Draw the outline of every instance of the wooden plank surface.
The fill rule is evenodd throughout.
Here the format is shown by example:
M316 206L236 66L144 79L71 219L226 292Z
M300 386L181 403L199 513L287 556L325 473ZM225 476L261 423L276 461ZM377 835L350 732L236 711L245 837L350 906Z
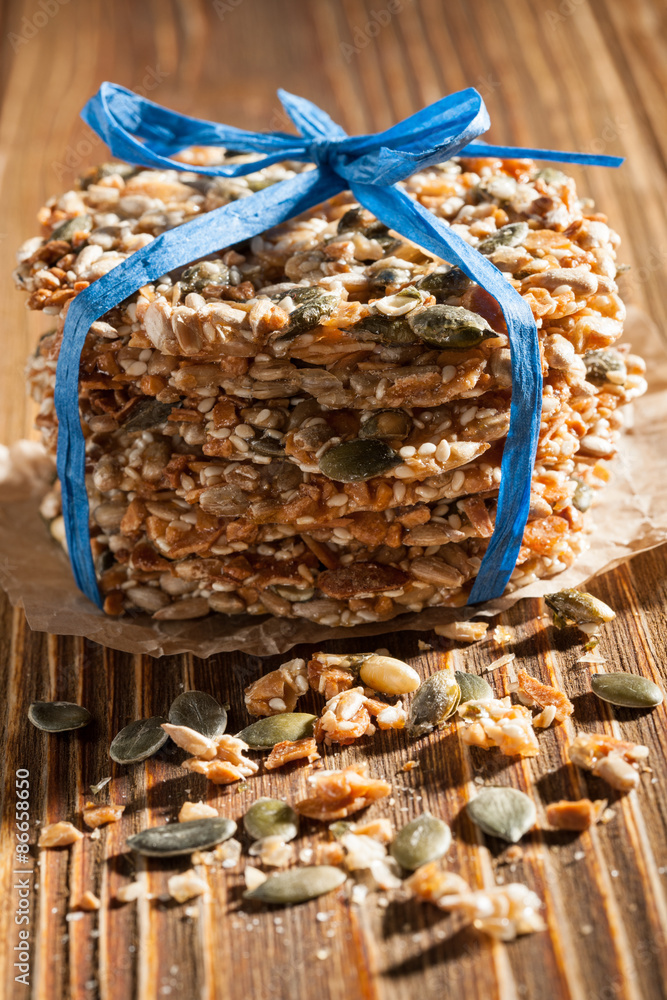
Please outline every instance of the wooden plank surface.
M180 866L141 862L124 852L128 834L174 817L183 799L206 797L235 820L261 793L299 798L308 772L298 767L218 790L178 768L164 755L131 769L112 766L106 754L112 734L134 717L163 713L176 693L195 686L231 703L230 730L244 725L242 686L278 662L243 656L134 658L81 639L34 634L0 594L0 742L7 766L2 791L0 931L0 989L8 998L142 998L376 998L465 996L487 1000L650 1000L667 996L666 706L644 713L610 709L593 699L575 635L546 627L540 602L523 602L500 619L512 630L511 642L462 648L425 634L435 650L420 653L414 633L393 635L385 644L424 674L449 663L477 672L503 652L514 651L529 671L566 689L576 702L576 722L542 734L540 757L523 762L463 749L451 731L411 744L404 735L381 734L365 746L327 751L327 763L336 766L362 758L393 783L393 798L373 808L373 815L390 815L397 827L426 808L450 821L455 836L450 863L476 886L514 880L525 882L545 898L549 931L500 946L470 932L454 933L450 920L435 908L383 898L355 907L340 893L286 912L270 913L241 905L241 870L208 869L209 895L195 904L192 917L165 897L167 875ZM34 232L34 213L48 195L65 189L79 170L104 158L104 150L78 118L78 110L103 79L113 79L181 111L260 129L287 127L274 91L278 85L314 99L350 131L378 130L446 93L472 84L481 91L492 117L490 140L621 154L630 158L622 170L579 169L581 193L594 197L623 238L622 260L632 265L622 292L667 329L665 198L666 9L658 0L547 0L541 5L522 0L164 0L7 0L0 8L0 256L3 363L0 369L0 442L29 435L34 413L21 387L24 360L44 321L28 313L8 280L17 243ZM591 589L619 612L600 646L610 665L667 683L665 620L667 555L658 549L595 581ZM613 821L578 837L544 830L544 804L561 797L609 795L606 786L565 764L565 748L578 726L647 743L653 773L643 775L640 791L613 801ZM123 821L65 851L31 852L30 874L14 876L15 773L22 767L30 771L31 842L45 822L79 818L91 784L112 773L114 781L99 798L127 805ZM528 790L538 805L538 829L526 837L523 858L509 866L501 843L482 837L461 814L477 775ZM90 708L96 721L82 732L49 738L26 723L26 709L33 699L76 700ZM30 988L15 982L17 878L29 879ZM104 901L100 912L68 920L68 910L86 888ZM136 877L148 893L139 903L115 904L117 888ZM378 641L331 643L332 650L372 650ZM504 668L492 675L499 694L507 693L510 677ZM322 839L314 824L306 824L302 847ZM420 761L415 771L399 771L408 758Z

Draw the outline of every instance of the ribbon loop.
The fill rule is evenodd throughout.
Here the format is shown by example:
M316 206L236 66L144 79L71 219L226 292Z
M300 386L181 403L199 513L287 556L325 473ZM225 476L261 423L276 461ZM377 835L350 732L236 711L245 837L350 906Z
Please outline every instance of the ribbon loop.
M618 167L620 157L488 145L474 141L490 127L488 112L479 93L473 87L445 97L381 133L351 137L318 106L300 97L279 90L280 100L300 134L254 132L179 114L107 81L83 109L82 117L120 159L145 167L191 171L193 166L172 157L191 145L217 146L258 155L253 161L196 167L197 172L210 176L237 177L255 172L285 159L313 163L317 167L168 230L81 292L72 302L66 317L56 376L55 406L59 424L57 459L68 548L77 585L94 602L102 606L90 544L89 513L84 474L85 445L79 412L78 387L81 352L91 324L143 285L176 268L255 235L305 211L349 187L358 200L388 226L430 252L457 266L498 300L506 322L512 359L512 396L509 429L503 453L495 530L476 576L469 604L501 595L515 566L527 519L532 472L540 424L542 379L537 329L529 307L494 265L396 185L413 173L459 154L480 157L521 157Z

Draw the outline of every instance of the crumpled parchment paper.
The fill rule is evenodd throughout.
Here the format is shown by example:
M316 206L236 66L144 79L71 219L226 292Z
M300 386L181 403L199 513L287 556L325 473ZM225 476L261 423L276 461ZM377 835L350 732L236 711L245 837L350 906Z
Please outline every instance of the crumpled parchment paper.
M624 337L648 363L649 392L634 403L634 418L622 441L611 482L600 493L586 550L569 570L549 579L538 581L482 606L453 609L433 609L387 621L346 628L330 628L303 620L214 615L194 621L153 621L148 615L109 618L84 597L75 586L67 557L51 536L38 511L39 501L54 474L54 465L36 442L22 441L9 448L0 445L0 584L7 592L12 603L23 607L31 629L55 634L80 635L118 650L157 656L190 652L202 658L218 652L241 650L249 654L267 656L285 652L295 644L305 642L320 643L327 639L377 635L406 630L427 630L438 624L479 615L494 615L525 597L535 597L566 587L574 587L634 556L667 540L667 346L651 321L636 308L629 308Z

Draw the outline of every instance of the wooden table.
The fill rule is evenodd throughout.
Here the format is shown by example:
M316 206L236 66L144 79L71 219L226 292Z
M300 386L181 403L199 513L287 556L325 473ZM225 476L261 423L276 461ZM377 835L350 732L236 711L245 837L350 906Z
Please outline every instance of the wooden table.
M297 767L216 791L163 756L131 768L112 767L106 753L113 733L134 717L162 714L181 689L197 687L231 703L231 731L245 723L241 689L249 680L278 664L244 656L134 658L79 639L33 633L3 599L0 603L1 740L7 765L3 796L0 978L6 997L73 998L332 998L465 997L540 1000L652 1000L667 996L665 705L651 712L612 711L593 698L576 633L548 628L540 602L525 602L501 618L512 638L463 648L425 634L434 651L419 651L415 633L393 635L385 644L425 673L450 663L475 672L511 649L529 671L564 688L576 701L576 722L543 733L539 758L523 762L484 753L467 754L451 731L414 743L391 732L357 747L326 752L333 767L362 758L393 783L393 798L373 810L400 825L426 808L448 819L455 833L450 865L476 885L524 881L545 900L548 931L502 946L469 931L454 933L450 919L432 906L398 902L382 894L357 907L341 893L279 913L241 905L241 870L206 869L211 892L194 904L193 916L165 896L167 876L187 865L146 863L125 853L125 838L139 829L174 817L183 799L206 797L236 820L261 793L298 798L308 770ZM116 80L181 111L262 129L286 127L275 93L277 85L312 98L352 132L377 131L445 93L473 84L484 95L493 123L490 140L628 155L622 170L578 170L581 192L594 197L624 238L622 259L634 266L624 281L623 294L667 326L665 198L658 198L667 146L664 124L667 67L663 6L655 0L550 0L542 5L521 0L330 0L215 0L111 0L9 0L0 11L2 59L0 274L8 275L17 243L35 231L32 218L45 197L66 188L81 168L104 158L104 149L76 116L102 79ZM591 589L619 612L600 644L609 669L627 669L667 683L664 617L667 556L656 549L594 582ZM625 736L650 746L652 773L642 775L641 790L619 800L612 794L613 820L579 836L546 831L543 804L561 797L608 796L608 787L565 764L565 747L578 727ZM29 770L33 841L44 822L79 818L91 784L112 773L113 784L99 797L127 805L123 820L68 850L33 852L29 875L14 874L15 773ZM538 805L538 829L524 838L523 856L511 866L501 843L481 836L461 814L476 775L530 790ZM0 302L3 354L0 372L0 442L28 435L33 415L22 390L22 363L44 321L28 314L6 278ZM37 699L73 699L91 708L95 724L78 733L49 738L26 722L27 705ZM30 887L30 989L13 981L19 878L26 878ZM67 914L71 904L89 887L103 900L97 914ZM114 903L117 888L137 876L147 893L138 903ZM335 650L372 650L380 641L331 643ZM506 694L511 676L505 667L493 673L498 692ZM314 824L306 825L302 847L322 839ZM399 769L408 758L420 765L407 773Z

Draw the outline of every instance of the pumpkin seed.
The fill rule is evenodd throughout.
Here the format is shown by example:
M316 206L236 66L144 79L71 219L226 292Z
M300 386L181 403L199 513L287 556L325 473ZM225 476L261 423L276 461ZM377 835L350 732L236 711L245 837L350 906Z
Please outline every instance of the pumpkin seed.
M126 180L135 175L142 169L127 163L107 162L98 165L90 170L83 179L80 180L80 186L85 191L91 184L95 184L104 177L118 175L122 177Z
M487 338L496 338L498 335L481 315L458 306L438 304L410 313L408 319L410 327L424 343L442 349L464 349L477 346Z
M281 440L274 437L269 434L265 433L259 438L254 439L249 442L251 450L257 454L272 457L284 457L284 446Z
M284 741L293 741L312 736L316 716L305 713L290 712L265 717L252 724L237 734L237 738L243 740L250 748L255 750L272 749L275 744Z
M291 869L273 874L257 887L244 893L244 899L252 899L271 904L293 905L316 898L341 886L346 879L346 874L340 868L325 865Z
M485 679L477 675L455 670L455 677L461 691L460 705L469 701L488 700L494 698L494 693L491 687Z
M634 708L648 708L660 705L663 701L664 697L663 693L657 685L645 677L624 672L616 672L605 674L597 674L592 676L591 681L592 690L600 699L618 706Z
M50 240L63 240L69 242L77 232L89 233L92 228L92 217L87 214L83 214L64 221L51 233Z
M400 284L410 280L410 273L408 270L388 267L371 272L369 276L369 281L371 288L379 288L383 289L392 284Z
M544 167L537 172L534 179L542 179L548 184L558 184L562 183L567 179L565 174L561 171L552 167Z
M219 259L217 260L203 261L186 268L182 273L179 283L183 294L194 292L200 292L208 285L228 285L230 281L230 269Z
M356 206L346 211L339 221L337 227L337 233L339 234L354 230L362 230L365 224L365 210L360 206Z
M418 339L407 321L401 317L395 317L378 313L373 313L363 318L349 328L349 331L363 341L373 341L393 346L398 345L414 344Z
M443 856L449 848L452 838L449 826L443 821L426 811L421 816L405 825L398 833L391 846L390 853L402 868L413 871L423 864L437 859Z
M262 797L250 806L244 817L244 827L249 836L256 841L269 836L278 836L285 842L291 841L298 835L299 825L299 818L296 812L285 802L281 800Z
M380 475L402 462L399 456L385 441L373 439L356 439L332 447L320 459L319 466L322 473L331 479L343 482L355 482L364 481Z
M128 418L122 425L123 431L139 431L153 428L165 422L174 408L176 408L173 404L160 402L155 399L145 399L139 401L132 409Z
M522 222L507 224L481 242L476 249L481 253L485 255L492 254L498 247L503 246L515 247L521 245L524 241L529 231L528 223Z
M470 280L459 267L451 267L448 271L437 270L424 277L419 283L420 288L435 295L437 300L453 296L461 296L470 284Z
M583 356L583 361L587 371L586 380L596 385L603 385L606 381L615 384L623 384L627 378L627 369L624 361L617 353L607 350L599 349L586 352Z
M169 710L168 720L172 725L183 726L196 731L211 739L215 739L225 733L227 722L227 712L212 696L204 692L194 690L185 692L177 697L172 704Z
M582 480L576 478L577 485L572 500L573 506L579 511L584 512L590 508L594 495L594 489Z
M545 595L545 602L560 619L572 621L578 624L599 624L608 622L615 618L615 612L606 604L589 593L573 589L566 589L560 592Z
M317 286L309 287L296 287L288 293L296 305L295 309L290 313L289 322L277 339L280 342L291 339L317 326L323 318L330 316L338 304L339 300L337 294L325 290Z
M88 725L92 718L91 713L86 709L74 703L59 701L53 702L36 702L31 704L28 710L28 718L35 727L46 732L61 732L75 730Z
M443 724L451 717L458 707L461 696L461 690L453 673L448 670L441 670L427 678L417 691L410 706L409 731L412 736L418 737L430 732Z
M532 800L522 792L510 787L490 787L480 792L474 799L467 803L467 811L472 821L486 833L515 844L534 824L536 817L536 809Z
M109 756L118 763L127 764L141 761L153 756L167 741L169 735L160 727L168 720L162 717L151 717L147 719L137 720L125 727L114 737L109 750Z
M137 853L151 857L169 857L190 854L198 850L205 850L230 838L236 830L236 823L228 818L216 816L179 823L175 823L149 828L127 839L127 846Z
M362 439L378 439L392 438L404 440L410 432L412 425L409 415L400 409L381 409L373 412L370 417L361 424L358 435Z
M329 832L336 840L340 840L344 835L352 830L354 824L350 821L340 820L329 824L328 828Z

